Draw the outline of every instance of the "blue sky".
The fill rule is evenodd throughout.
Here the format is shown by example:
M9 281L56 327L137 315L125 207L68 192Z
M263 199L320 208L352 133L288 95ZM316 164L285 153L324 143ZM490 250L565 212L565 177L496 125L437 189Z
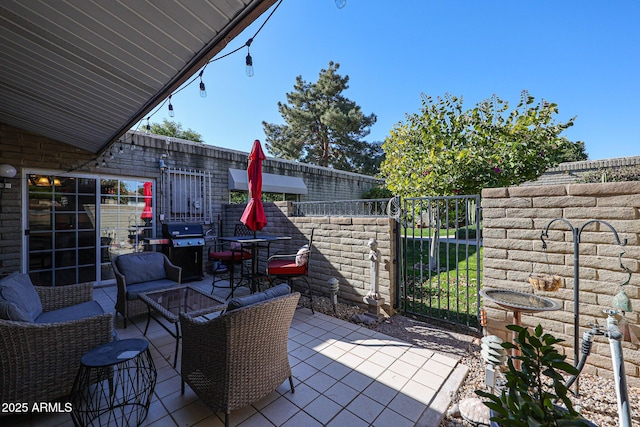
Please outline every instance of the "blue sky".
M572 141L583 140L590 159L598 159L640 155L640 139L638 135L640 88L640 2L635 0L607 2L592 0L542 0L533 2L516 0L395 0L348 0L344 9L336 9L333 0L285 0L250 46L256 74L250 78L245 75L246 49L208 65L204 73L208 97L199 97L197 81L172 97L176 122L201 134L207 144L249 152L254 139L265 140L262 122L283 123L277 108L278 101L286 102L285 93L292 91L297 75L309 82L315 82L321 69L333 61L340 64L340 74L350 76L349 88L343 94L358 103L365 114L375 113L378 119L366 141L383 141L394 125L405 119L405 114L419 112L422 93L435 97L447 93L464 97L464 108L471 108L478 102L495 94L516 106L522 89L534 96L558 104L561 122L577 115L575 125L563 134ZM219 56L244 44L264 21L266 13L228 46ZM150 118L153 123L168 118L166 105Z

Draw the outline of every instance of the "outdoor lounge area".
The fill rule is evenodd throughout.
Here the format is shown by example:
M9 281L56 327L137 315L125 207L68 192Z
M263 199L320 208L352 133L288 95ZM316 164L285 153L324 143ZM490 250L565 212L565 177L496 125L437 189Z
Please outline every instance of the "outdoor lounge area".
M366 426L370 425L385 426L437 426L450 402L450 397L466 374L466 369L458 364L456 359L421 348L360 326L319 313L312 314L308 308L299 307L295 313L288 337L288 350L295 391L292 395L287 380L274 392L255 403L230 413L230 425L321 426ZM158 377L148 416L142 425L164 426L185 426L189 425L210 426L224 425L224 413L212 413L195 395L189 387L181 395L180 361L173 368L175 341L157 322L151 321L147 336ZM73 426L71 417L68 413L5 417L2 424L20 426ZM117 316L116 323L119 339L142 338L147 316L137 316L124 330L122 316ZM114 312L117 291L115 286L94 289L94 298L109 312ZM207 275L202 281L189 283L207 292L211 291L211 278Z

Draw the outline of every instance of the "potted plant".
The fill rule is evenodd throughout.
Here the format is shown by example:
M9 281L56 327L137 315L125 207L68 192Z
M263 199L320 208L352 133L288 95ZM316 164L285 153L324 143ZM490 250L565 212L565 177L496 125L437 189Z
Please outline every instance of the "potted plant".
M510 357L507 362L508 368L505 373L506 382L498 396L481 390L476 390L476 394L487 399L484 403L490 408L492 425L516 427L545 426L596 426L579 415L573 407L562 374L578 375L577 369L565 361L566 357L558 352L553 345L564 341L544 332L539 324L531 334L527 328L517 325L507 325L508 329L516 333L515 343L503 342L502 347L508 350L519 349L519 355ZM520 360L520 370L515 369L513 358Z

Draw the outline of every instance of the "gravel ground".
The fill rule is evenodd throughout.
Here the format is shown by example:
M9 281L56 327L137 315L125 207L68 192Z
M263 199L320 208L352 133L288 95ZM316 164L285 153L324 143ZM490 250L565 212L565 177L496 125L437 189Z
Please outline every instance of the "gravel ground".
M469 374L454 397L454 404L439 426L444 427L469 427L475 425L459 417L455 408L458 402L466 398L477 397L473 391L484 387L484 363L480 355L479 339L462 332L439 326L430 325L402 315L394 315L385 322L369 327L383 333L411 343L458 359L469 368ZM617 401L614 380L603 378L583 373L580 377L580 396L572 398L573 405L581 408L581 413L588 419L601 427L618 427ZM628 392L631 408L633 425L640 425L640 388L628 386ZM352 316L365 311L358 307L345 304L337 304L337 317L350 322ZM333 308L328 298L314 296L314 307L317 311L334 316Z

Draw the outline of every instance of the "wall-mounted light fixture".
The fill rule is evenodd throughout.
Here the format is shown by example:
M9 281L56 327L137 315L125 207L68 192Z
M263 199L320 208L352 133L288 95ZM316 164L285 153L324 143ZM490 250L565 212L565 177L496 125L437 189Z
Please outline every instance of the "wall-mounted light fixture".
M11 165L7 164L0 164L0 177L2 178L2 182L0 182L0 189L11 189L11 183L6 182L7 178L14 178L17 172L16 168Z
M162 172L166 171L168 168L168 167L165 162L164 159L160 159L159 162L159 167Z

